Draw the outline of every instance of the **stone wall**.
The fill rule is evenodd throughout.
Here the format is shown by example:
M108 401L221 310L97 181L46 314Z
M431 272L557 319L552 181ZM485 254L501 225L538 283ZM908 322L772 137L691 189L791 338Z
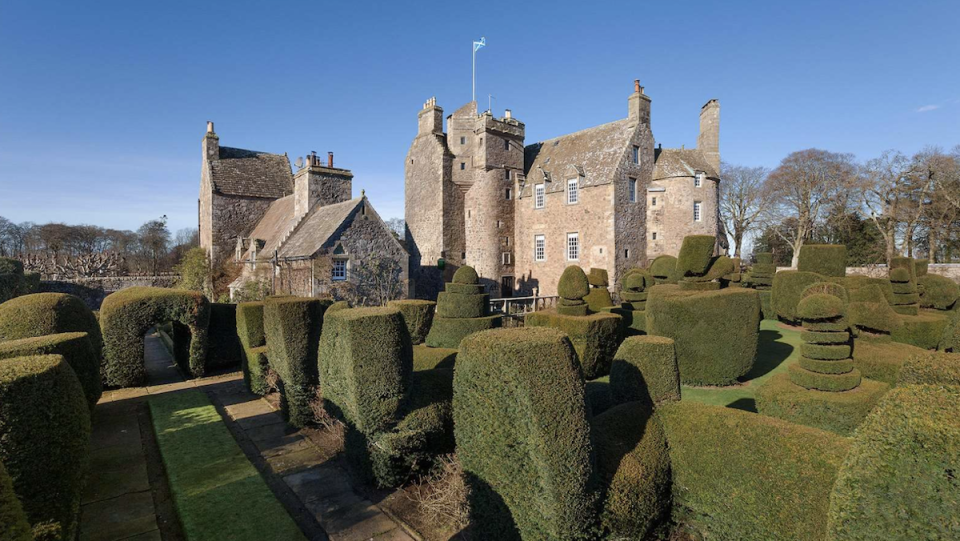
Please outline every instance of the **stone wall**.
M272 199L212 194L212 235L211 258L214 263L233 258L237 236L248 237L258 222L262 219L273 200Z
M684 236L693 235L717 235L718 197L718 179L707 177L699 188L695 187L693 175L656 181L650 184L650 189L646 194L648 230L647 258L650 260L660 255L678 256ZM701 221L694 221L693 205L695 201L701 201ZM657 232L657 239L653 240L651 235ZM656 205L652 204L655 197Z
M435 298L438 291L442 290L443 284L442 272L436 266L438 260L444 256L450 232L444 230L444 217L448 212L452 192L455 188L448 179L452 156L447 152L444 136L433 131L426 131L418 135L413 141L406 157L405 168L405 206L406 244L410 254L410 266L417 271L412 277L415 295L421 298ZM443 112L438 108L432 107L421 112L421 124L426 129L431 128L438 114Z
M888 270L885 264L860 267L846 267L846 275L851 276L857 275L883 278L888 277ZM929 264L928 269L928 273L948 277L960 283L960 264L954 263L952 264ZM797 269L790 267L778 267L777 271L792 270Z
M170 288L175 286L179 276L163 275L165 276L136 276L50 280L42 280L40 286L40 292L51 292L72 294L82 299L89 308L98 311L104 298L111 293L131 287L145 286Z
M653 176L654 162L654 138L649 125L649 112L646 112L647 123L641 123L634 133L630 143L624 152L614 180L614 214L615 255L614 266L606 268L611 286L617 283L622 275L631 268L639 266L645 261L647 249L646 201L644 196ZM640 150L640 164L633 164L632 146L638 146ZM636 179L636 194L635 201L630 201L630 179ZM641 104L646 103L649 110L649 100L643 100Z

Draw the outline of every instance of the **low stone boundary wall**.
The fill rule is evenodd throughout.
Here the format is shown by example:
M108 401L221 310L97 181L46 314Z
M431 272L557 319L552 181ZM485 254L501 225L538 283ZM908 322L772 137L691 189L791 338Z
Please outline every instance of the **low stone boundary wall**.
M40 286L40 292L55 292L72 294L82 299L88 307L98 311L104 298L110 293L131 287L142 286L164 287L168 288L173 287L179 278L179 276L163 275L161 276L133 276L90 278L55 280L42 280Z
M874 265L858 267L846 267L846 273L848 276L857 275L873 277L888 277L888 270L885 264ZM948 264L929 264L928 269L928 273L947 277L955 281L960 282L960 264L956 263L950 263ZM777 271L797 269L790 267L778 267Z

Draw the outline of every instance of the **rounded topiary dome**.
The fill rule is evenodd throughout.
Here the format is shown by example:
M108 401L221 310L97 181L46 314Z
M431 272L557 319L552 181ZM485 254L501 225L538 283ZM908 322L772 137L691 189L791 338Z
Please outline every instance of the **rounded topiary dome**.
M558 288L558 293L560 297L567 299L581 299L589 293L589 286L587 276L579 266L571 265L566 268L559 279Z
M475 269L469 266L463 266L456 271L453 277L453 282L460 284L479 284L479 277Z
M845 308L843 300L833 295L824 293L818 293L807 297L801 300L797 308L797 312L799 317L804 320L822 320L845 316Z
M901 267L890 270L890 281L900 283L905 283L910 281L911 277L909 270Z
M845 287L839 284L832 282L817 282L806 287L801 294L801 299L818 294L825 294L834 296L839 298L846 303L849 299L847 291Z
M628 274L625 281L625 288L629 290L640 291L644 291L646 287L647 282L645 273L639 272Z

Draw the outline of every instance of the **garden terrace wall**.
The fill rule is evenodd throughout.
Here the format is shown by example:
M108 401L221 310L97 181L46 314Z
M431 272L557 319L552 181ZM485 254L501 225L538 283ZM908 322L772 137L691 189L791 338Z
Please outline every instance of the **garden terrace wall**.
M103 335L105 356L103 367L104 382L109 386L127 387L141 385L145 380L143 335L152 327L170 321L184 325L189 329L189 344L185 346L189 354L184 373L196 377L204 375L207 349L207 330L210 314L209 303L201 293L193 291L144 287L134 287L107 296L100 311L100 324Z

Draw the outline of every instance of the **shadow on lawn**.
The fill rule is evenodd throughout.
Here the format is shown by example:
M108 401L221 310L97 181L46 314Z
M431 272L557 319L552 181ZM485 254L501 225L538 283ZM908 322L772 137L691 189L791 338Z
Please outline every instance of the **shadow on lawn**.
M785 336L779 331L775 330L760 330L757 356L753 366L749 372L742 378L742 381L751 381L768 374L781 365L794 352L794 346L784 342L777 341Z

